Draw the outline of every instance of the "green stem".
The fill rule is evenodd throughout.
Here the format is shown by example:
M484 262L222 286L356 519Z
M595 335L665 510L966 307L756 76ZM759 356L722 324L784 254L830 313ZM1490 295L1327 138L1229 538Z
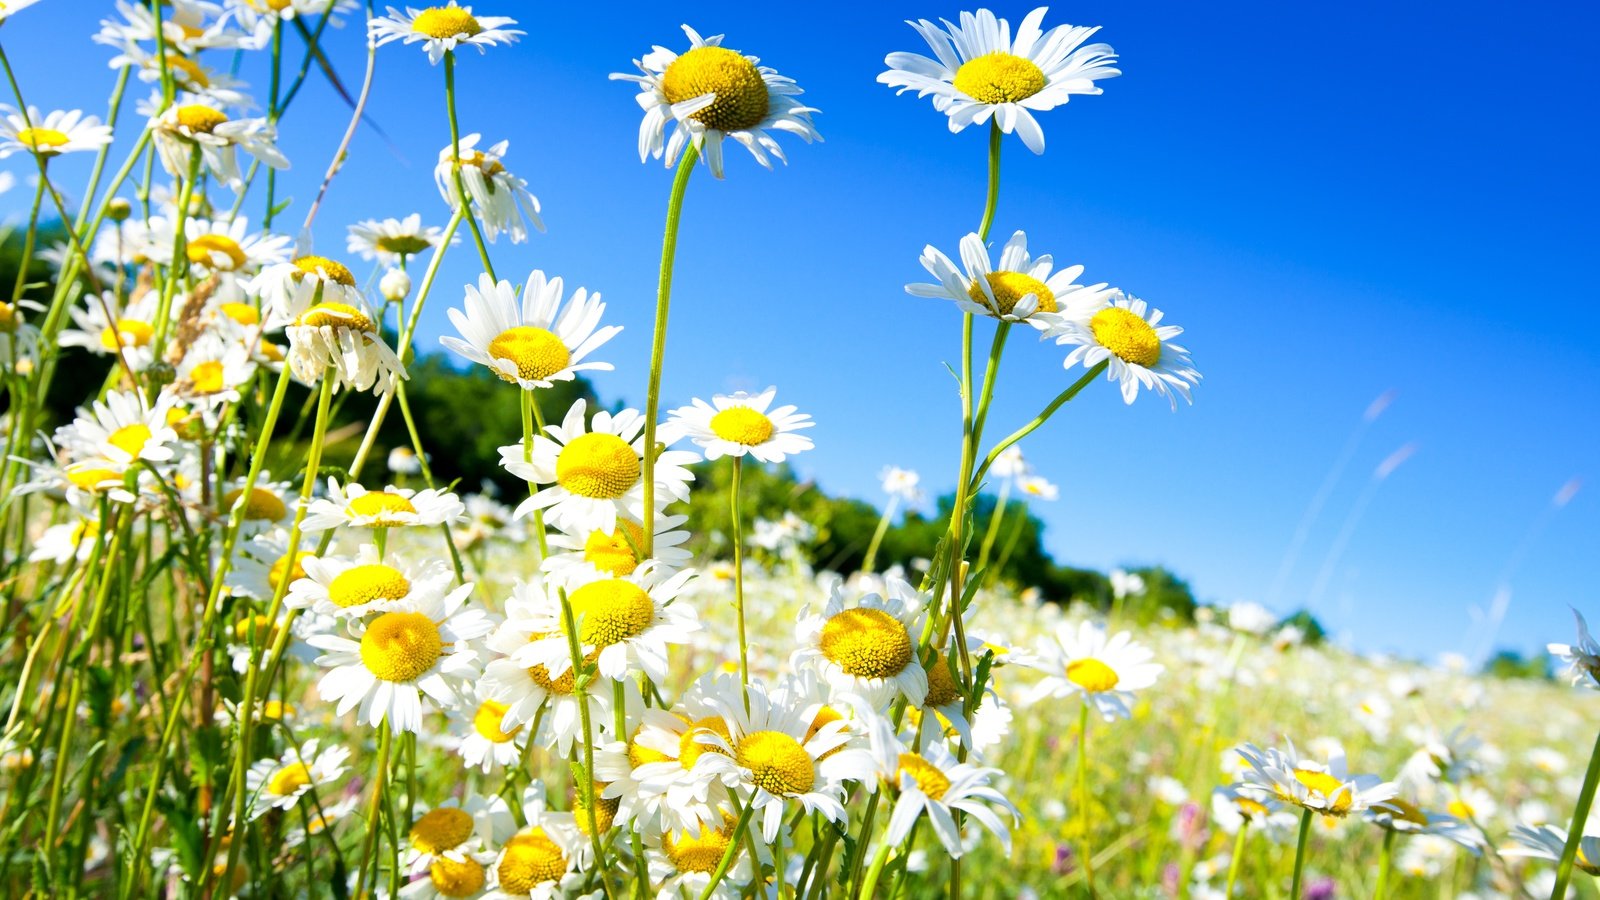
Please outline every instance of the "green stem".
M466 191L462 174L459 147L460 142L455 97L454 66L454 51L446 51L444 59L444 71L447 105L452 144L452 174L462 209L466 211L466 217L485 271L491 278L497 280L482 233L475 216L470 211L471 201Z
M1093 818L1091 814L1088 784L1088 732L1090 703L1082 702L1080 709L1078 743L1077 777L1079 816L1082 828L1083 854L1082 863L1086 886L1092 899L1096 895L1093 866L1093 847L1090 834L1090 829Z
M996 211L1000 184L1000 168L1002 141L1002 133L998 122L991 119L988 153L989 164L986 203L984 212L978 231L980 240L987 241Z
M1005 514L1012 482L1012 478L1006 478L1002 483L996 501L995 507L991 514L984 538L980 546L977 568L981 570L985 570L998 536Z
M1556 880L1551 894L1551 898L1564 898L1588 819L1600 777L1600 736L1597 736L1596 744L1591 756L1577 802L1567 840L1558 865Z
M700 896L700 900L709 900L726 874L741 845L741 839L748 827L754 805L745 805L741 811L728 845L711 876L707 886ZM757 860L752 860L752 866L758 865Z
M859 894L855 895L861 898L870 898L874 896L877 883L893 847L886 841L878 850L864 876ZM952 896L960 896L952 890Z
M1234 840L1233 851L1228 870L1224 898L1232 898L1234 894L1234 889L1242 863L1243 854L1246 844L1246 838L1249 826L1249 819L1243 819L1240 823Z
M1300 821L1293 870L1290 896L1291 900L1299 900L1302 895L1302 886L1305 852L1312 823L1312 811L1308 809L1303 809Z
M366 825L367 831L363 843L363 850L356 883L357 895L362 897L367 880L367 876L377 844L379 828L380 805L387 789L388 765L391 750L392 730L386 716L379 727L377 760L375 764L371 797Z
M21 255L18 264L18 271L12 295L13 304L20 300L27 282L28 271L31 265L37 230L38 220L46 185L46 178L40 176L31 207Z
M1396 833L1393 829L1385 829L1383 841L1380 852L1375 890L1373 896L1375 900L1382 900L1386 896L1391 867L1392 851Z
M730 511L733 535L734 577L735 600L739 643L739 661L744 708L748 714L750 707L748 688L750 679L748 660L743 582L742 522L740 504L743 457L735 455L732 460L732 473L730 491Z
M1108 363L1104 361L1089 369L1086 373L1049 403L1035 418L1001 441L989 452L973 477L973 483L981 483L984 476L1001 453L1040 427L1063 405L1071 400L1106 369Z
M870 541L862 563L861 570L869 574L875 571L875 563L877 554L897 509L899 499L899 495L892 495L887 504Z

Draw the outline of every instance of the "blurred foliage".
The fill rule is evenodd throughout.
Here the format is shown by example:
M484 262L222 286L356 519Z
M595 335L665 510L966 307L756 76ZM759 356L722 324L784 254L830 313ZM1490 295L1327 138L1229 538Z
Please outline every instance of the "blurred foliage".
M1526 657L1511 649L1502 649L1489 658L1482 667L1482 674L1503 679L1523 679L1548 680L1552 678L1551 659L1548 654L1542 653Z

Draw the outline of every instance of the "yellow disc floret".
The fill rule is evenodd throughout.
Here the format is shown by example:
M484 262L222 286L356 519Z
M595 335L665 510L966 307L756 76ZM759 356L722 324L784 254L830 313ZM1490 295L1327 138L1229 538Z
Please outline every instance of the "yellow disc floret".
M296 762L278 769L272 774L267 783L267 790L272 794L282 797L289 796L297 790L310 784L312 779L309 769L304 763Z
M1085 658L1070 661L1066 667L1066 678L1088 693L1100 693L1114 690L1120 680L1115 670L1100 660L1093 658Z
M751 777L753 784L777 796L790 796L809 792L815 783L815 770L812 758L794 737L779 731L756 731L742 737L738 744L736 758L739 765L751 771Z
M197 364L190 370L189 379L193 392L199 395L208 395L222 392L225 388L225 367L220 361L212 360L207 360Z
M955 89L982 103L998 104L1019 102L1043 90L1048 81L1039 66L1029 59L1005 52L999 51L976 57L962 64L953 79Z
M1339 816L1347 815L1352 805L1353 799L1351 789L1332 775L1323 771L1297 768L1293 772L1295 779L1313 793L1324 798L1325 802L1318 810L1327 814ZM1294 798L1284 797L1292 802Z
M1097 312L1091 319L1090 326L1096 341L1123 361L1148 368L1157 364L1161 357L1161 341L1154 328L1142 317L1122 307L1111 306Z
M364 665L372 674L383 680L393 682L412 682L429 671L442 654L444 642L438 627L428 615L418 612L391 612L381 615L369 625L360 642L360 655Z
M704 828L698 837L688 833L667 833L662 835L662 849L679 873L713 873L719 865L731 842L736 823L732 818L725 815L724 826L720 829Z
M347 512L353 516L372 518L371 525L379 527L388 527L408 524L417 512L416 508L407 497L387 491L373 491L351 498L347 505Z
M216 128L229 120L226 114L214 108L201 104L190 104L177 107L174 114L177 123L192 132L209 134Z
M154 334L154 327L143 321L128 319L119 319L114 327L109 327L102 330L100 337L101 347L110 352L115 352L124 347L145 347L152 341Z
M654 620L655 606L649 595L635 583L621 579L605 579L583 585L571 593L570 599L574 614L578 619L579 639L583 644L602 648L642 634Z
M507 704L492 700L484 700L473 715L474 730L481 736L492 743L505 743L511 741L521 729L520 724L509 731L501 730L504 717L509 708Z
M557 457L556 476L558 484L573 494L592 499L616 499L625 495L640 479L641 461L637 452L617 435L597 432L580 435L566 443Z
M594 833L603 834L611 829L617 812L620 806L620 798L603 798L602 793L606 785L596 782L593 787L595 801L594 812L594 831L591 832L589 809L582 791L575 791L573 810L575 823L580 833L587 835Z
M348 329L365 333L375 333L376 327L370 317L360 310L347 304L335 302L323 302L310 307L295 320L295 325L306 327L327 327Z
M418 253L433 246L428 240L420 236L412 234L398 234L379 237L374 243L377 248L386 252L401 255L410 255Z
M400 570L386 564L364 564L350 567L336 576L328 586L329 599L340 608L349 608L380 600L392 601L405 598L411 591L411 583Z
M1053 293L1045 283L1027 274L1009 271L988 272L985 278L995 303L991 304L980 283L974 281L967 291L973 301L999 315L1009 315L1020 300L1031 294L1035 296L1037 301L1036 311L1053 313L1059 310Z
M925 709L941 707L953 702L961 697L959 689L945 660L941 657L927 670L928 690L922 705Z
M107 439L110 444L126 453L131 457L138 457L143 448L151 439L153 435L149 427L141 423L136 423L119 428L111 433Z
M249 497L244 504L243 514L245 521L278 521L285 517L287 510L286 503L272 491L259 487L252 487ZM227 493L223 498L222 507L230 511L243 494L243 488L237 488Z
M516 326L497 335L489 344L489 354L493 359L510 361L516 369L516 377L497 369L496 373L504 380L510 382L519 378L530 381L542 381L566 368L571 362L570 350L558 336L546 329L530 326Z
M326 257L314 255L308 255L294 259L293 263L302 273L310 275L320 275L328 280L352 288L357 284L353 274L344 264Z
M845 609L832 616L824 623L820 643L823 655L847 674L869 678L886 678L899 674L912 660L912 642L905 626L896 618L881 610L868 608Z
M659 82L661 91L669 103L676 104L709 94L715 94L715 100L708 106L689 116L707 128L725 131L737 131L753 128L764 120L769 112L770 100L767 87L758 68L741 54L719 46L701 46L682 54L667 67Z
M424 854L437 855L456 848L473 836L474 822L472 815L457 807L442 806L428 811L416 820L409 833L409 841L412 848Z
M260 313L255 307L247 303L237 302L226 302L219 305L219 310L226 316L241 325L254 326L260 323Z
M297 554L286 553L273 563L268 572L268 583L275 592L286 577L291 584L296 580L307 577L302 563L309 558L315 558L310 554L303 551Z
M701 754L707 752L728 755L720 746L712 743L704 743L699 740L700 735L715 734L721 736L723 740L731 743L731 733L724 719L719 716L707 716L694 721L680 738L679 753L679 764L686 770L691 769Z
M15 138L17 142L45 155L53 155L59 151L55 149L69 143L70 139L68 135L58 130L46 128L25 128L18 131Z
M743 406L734 406L714 414L710 422L710 427L718 437L730 442L748 446L759 445L770 439L774 431L773 423L767 416L752 408Z
M642 547L644 537L642 527L634 523L619 519L617 526L610 534L599 530L593 531L585 541L582 558L600 571L615 577L623 577L633 572L640 561L634 547Z
M919 789L931 799L936 801L941 799L950 786L950 780L942 770L918 754L914 753L900 753L898 760L897 778L901 775L909 775Z
M210 233L200 235L188 242L185 252L191 263L211 266L222 270L231 271L239 268L246 264L248 258L239 243L227 235Z
M417 14L412 23L413 31L437 39L445 39L461 36L471 37L481 33L482 27L475 18L466 10L455 6L429 7Z
M469 858L456 859L441 856L434 859L429 866L429 877L433 887L440 896L451 898L477 897L486 883L486 874L484 866Z
M528 895L541 883L556 881L566 874L568 865L564 851L541 828L536 827L511 837L506 844L497 871L501 892L510 895Z

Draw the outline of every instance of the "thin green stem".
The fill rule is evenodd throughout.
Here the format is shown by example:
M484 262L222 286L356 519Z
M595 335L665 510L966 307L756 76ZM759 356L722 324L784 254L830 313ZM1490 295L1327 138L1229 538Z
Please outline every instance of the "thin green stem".
M1084 701L1080 706L1078 742L1077 777L1079 816L1082 830L1083 852L1082 862L1085 884L1091 898L1096 896L1093 865L1093 846L1090 831L1093 820L1088 783L1088 737L1090 704Z
M732 460L732 472L730 490L730 511L732 530L734 565L734 584L739 646L739 661L743 701L746 712L750 710L749 691L750 678L748 660L743 583L743 547L741 508L740 500L743 457L735 455Z
M980 240L987 240L994 218L997 206L1000 184L1000 167L1002 143L1002 133L998 121L992 120L989 137L988 156L989 161L986 203L978 232Z
M1229 864L1224 894L1224 898L1232 898L1234 894L1234 889L1242 864L1249 824L1248 819L1242 819L1238 827L1233 846L1233 851Z
M886 535L898 506L899 495L891 495L872 536L863 559L861 570L867 573L871 573L875 571L876 558L882 542Z
M669 205L664 229L646 400L643 469L643 539L646 556L653 554L654 522L656 507L654 471L656 454L656 435L662 374L671 289L681 211L688 182L698 158L697 146L690 142L680 159L669 198Z
M1565 898L1568 885L1581 842L1600 778L1600 736L1597 736L1596 744L1592 752L1566 841L1558 866L1556 880L1551 894L1551 898Z
M753 805L746 805L742 809L736 822L734 830L727 846L699 900L710 900L729 869L741 846L741 839L749 826ZM752 865L757 865L757 861L752 860Z
M1301 816L1294 860L1290 897L1296 900L1302 896L1302 887L1305 852L1312 823L1312 810L1304 809Z
M356 883L357 896L366 896L363 892L367 883L367 874L372 863L379 832L380 805L387 790L389 756L391 751L392 733L389 721L386 716L379 726L377 759L375 765L366 826L367 830L363 843L363 850Z
M1382 900L1386 897L1391 868L1392 852L1397 831L1386 828L1380 852L1375 890L1373 896L1374 900Z
M465 189L461 168L459 128L455 100L454 51L446 51L444 59L444 73L446 89L447 108L452 145L452 173L461 208L466 211L466 217L485 271L491 278L497 280L484 239L476 218L470 211L471 200Z
M1039 428L1063 405L1071 400L1106 369L1108 363L1103 361L1090 369L1074 383L1059 394L1032 420L995 445L979 466L972 479L973 483L981 483L984 476L1001 453Z

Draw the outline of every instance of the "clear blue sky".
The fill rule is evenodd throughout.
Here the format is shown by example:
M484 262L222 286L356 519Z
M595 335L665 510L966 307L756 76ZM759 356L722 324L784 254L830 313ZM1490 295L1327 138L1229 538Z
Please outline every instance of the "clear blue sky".
M1468 648L1469 606L1488 606L1517 549L1559 488L1575 476L1591 482L1533 538L1511 576L1512 599L1499 643L1527 650L1570 635L1568 604L1600 616L1593 571L1600 546L1600 315L1592 263L1597 234L1595 11L1575 5L1231 4L1089 2L1053 7L1046 23L1101 24L1126 74L1042 118L1049 147L1042 158L1007 140L996 236L1024 227L1033 246L1149 299L1180 326L1205 378L1193 406L1172 414L1160 400L1125 408L1109 385L1099 385L1024 446L1038 471L1062 486L1062 500L1042 507L1049 548L1067 563L1098 567L1159 562L1189 579L1203 599L1265 599L1300 515L1370 402L1387 389L1398 397L1367 435L1312 532L1277 608L1303 603L1374 465L1409 441L1419 449L1372 497L1314 611L1362 648L1420 655ZM887 51L924 49L903 18L955 16L960 6L899 3L765 7L747 3L652 4L596 16L597 6L500 2L476 10L517 16L528 33L517 46L466 55L459 66L462 129L512 141L508 163L543 201L550 234L492 248L500 273L519 280L534 266L603 292L624 332L605 351L618 369L594 379L603 395L642 403L660 230L671 173L637 161L633 86L606 80L656 43L682 47L682 18L800 81L826 143L785 142L793 164L770 173L733 151L726 182L696 174L686 203L665 385L668 406L720 391L778 385L780 398L816 415L816 448L796 463L830 490L879 501L876 473L888 462L916 469L939 492L953 485L959 424L953 386L941 363L957 359L960 326L952 308L903 294L926 242L951 250L981 213L985 143L981 128L952 136L931 105L873 83ZM447 213L431 182L431 160L448 139L440 71L415 48L383 48L370 110L398 150L364 131L317 224L317 249L342 255L346 223L418 210L441 225ZM102 110L110 51L87 41L104 3L46 0L0 30L33 103ZM344 128L348 111L315 77L283 123L296 225ZM1020 339L1009 352L991 420L998 434L1025 420L1066 383L1059 349ZM477 263L466 245L453 252L424 320L424 346L435 344ZM363 59L358 19L328 41L342 77L358 85ZM28 199L15 190L1 201L11 211ZM996 8L1015 23L1031 7ZM240 74L264 86L254 60Z

